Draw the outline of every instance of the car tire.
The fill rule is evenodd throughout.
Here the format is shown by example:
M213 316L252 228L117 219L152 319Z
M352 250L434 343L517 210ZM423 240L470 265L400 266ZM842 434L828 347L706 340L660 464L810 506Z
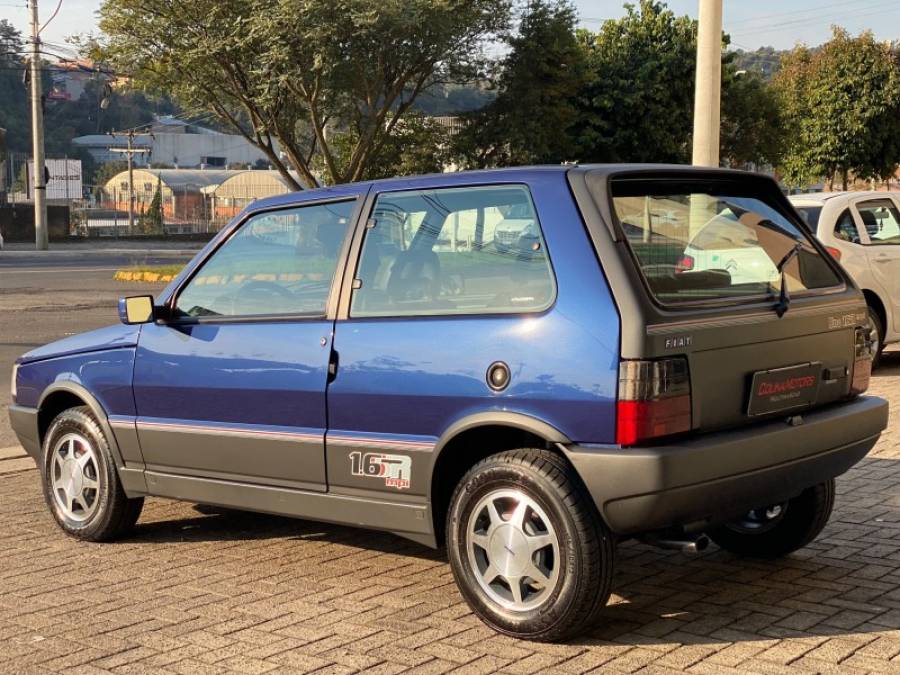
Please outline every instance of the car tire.
M882 321L877 311L870 306L867 307L868 316L871 328L875 333L878 342L876 348L873 352L872 368L874 369L879 365L884 347L885 329Z
M722 548L739 556L771 559L783 557L809 544L819 535L827 523L832 512L835 498L835 483L833 479L809 488L784 504L756 509L740 519L727 523L708 532L709 537ZM767 517L760 512L774 513L775 508L782 509L775 518Z
M596 507L572 467L562 457L544 449L519 449L491 455L471 468L460 481L452 497L447 518L447 550L456 583L473 612L497 632L518 638L549 642L573 638L593 623L609 597L614 567L615 541L596 511Z
M63 411L52 422L45 436L43 447L42 483L45 500L56 522L64 532L79 539L98 542L114 539L129 531L137 521L143 506L143 498L128 498L119 479L109 442L96 418L88 407L77 407Z

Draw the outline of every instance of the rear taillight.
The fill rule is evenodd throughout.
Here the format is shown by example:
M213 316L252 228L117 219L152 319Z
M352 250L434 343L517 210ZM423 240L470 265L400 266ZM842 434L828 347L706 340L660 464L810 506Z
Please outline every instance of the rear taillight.
M695 261L693 257L689 255L683 255L676 264L676 273L684 272L693 270L695 265Z
M854 396L864 393L868 388L870 381L873 358L873 343L871 337L871 327L857 327L855 333L855 353L853 371L850 390L850 394Z
M691 387L687 361L683 357L659 360L626 360L620 362L617 410L617 443L626 446L690 430L691 424Z
M834 247L826 246L826 250L836 261L840 261L842 255L840 250Z

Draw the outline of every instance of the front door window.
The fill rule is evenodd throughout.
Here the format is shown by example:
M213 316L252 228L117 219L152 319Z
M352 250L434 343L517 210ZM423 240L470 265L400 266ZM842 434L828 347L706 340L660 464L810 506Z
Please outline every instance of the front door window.
M264 213L251 217L203 266L184 288L177 300L175 313L177 317L241 317L263 315L287 315L320 316L324 315L340 251L355 202L345 201L336 203L320 204Z

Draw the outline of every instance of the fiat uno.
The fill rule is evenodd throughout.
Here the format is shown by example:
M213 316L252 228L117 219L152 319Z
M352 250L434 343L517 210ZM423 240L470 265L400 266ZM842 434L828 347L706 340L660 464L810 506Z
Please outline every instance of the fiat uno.
M735 555L776 558L809 544L827 524L835 500L835 479L867 454L887 425L887 402L862 395L869 383L872 353L865 298L767 176L683 167L613 165L524 168L386 180L305 191L254 202L207 245L156 300L144 295L119 301L120 324L37 348L18 359L13 376L12 426L41 469L46 504L62 531L80 539L101 541L123 536L135 523L148 495L384 530L429 546L444 544L461 594L479 617L500 633L542 641L573 637L597 618L610 595L616 542L631 538L686 551L702 550L710 540Z

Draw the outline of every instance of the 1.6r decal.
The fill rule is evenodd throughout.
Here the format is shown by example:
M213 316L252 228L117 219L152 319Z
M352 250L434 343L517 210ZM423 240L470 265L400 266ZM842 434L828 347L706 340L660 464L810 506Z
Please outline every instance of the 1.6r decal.
M350 453L352 475L374 478L384 478L385 486L400 489L406 489L410 487L411 471L411 460L410 456L387 454L378 452L362 453L357 451Z

